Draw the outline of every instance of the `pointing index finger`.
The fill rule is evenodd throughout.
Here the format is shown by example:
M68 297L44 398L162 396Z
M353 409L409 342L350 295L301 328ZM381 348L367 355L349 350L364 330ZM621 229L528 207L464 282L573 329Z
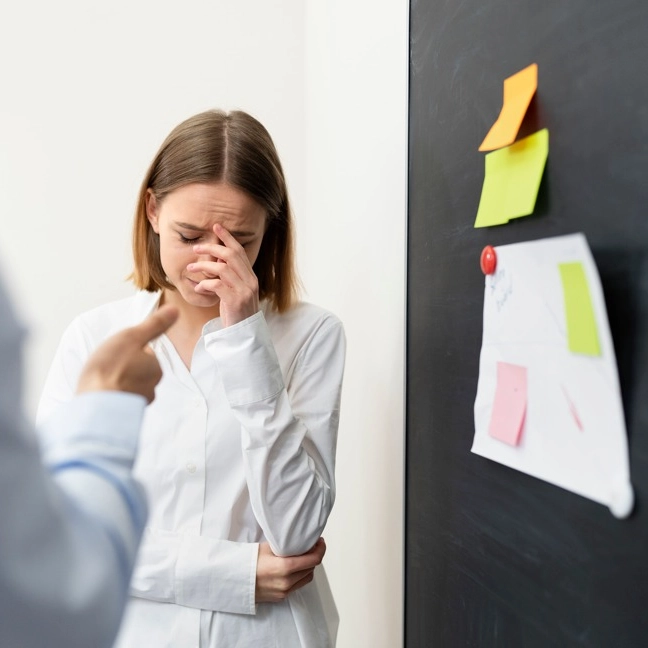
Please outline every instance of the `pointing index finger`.
M142 322L131 329L136 338L138 343L144 346L161 335L173 325L179 316L179 310L174 306L168 305L164 305L150 315Z

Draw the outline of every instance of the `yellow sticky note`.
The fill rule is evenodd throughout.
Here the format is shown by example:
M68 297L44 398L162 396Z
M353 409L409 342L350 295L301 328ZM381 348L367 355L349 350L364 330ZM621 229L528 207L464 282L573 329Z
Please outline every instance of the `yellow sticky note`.
M478 151L491 151L508 145L514 142L529 105L537 89L538 67L535 63L504 80L503 103L500 115L493 125L480 146Z
M479 207L474 226L476 228L507 223L510 219L525 216L533 213L549 149L549 134L546 128L505 148L489 153L485 156L485 175Z
M559 268L563 289L568 336L568 346L571 352L592 356L601 356L595 315L584 268L581 262L559 263Z

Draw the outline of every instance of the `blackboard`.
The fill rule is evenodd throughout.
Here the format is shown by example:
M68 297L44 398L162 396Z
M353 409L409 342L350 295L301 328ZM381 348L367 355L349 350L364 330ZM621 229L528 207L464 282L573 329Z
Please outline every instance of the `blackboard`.
M639 0L415 0L410 10L410 94L406 413L405 647L458 648L466 646L518 648L586 646L621 647L648 646L648 282L648 1ZM617 358L629 440L631 471L636 501L634 513L627 520L616 520L606 507L469 452L474 435L473 406L478 378L484 281L478 262L482 248L576 232L585 233L601 275ZM502 107L502 80L534 62L538 64L538 90L520 135L548 127L550 134L550 151L534 215L495 228L473 229L484 173L484 154L476 150Z

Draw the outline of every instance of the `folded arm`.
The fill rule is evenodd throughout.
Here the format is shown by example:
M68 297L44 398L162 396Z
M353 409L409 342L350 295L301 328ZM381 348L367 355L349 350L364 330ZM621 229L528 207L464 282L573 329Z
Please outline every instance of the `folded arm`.
M345 349L344 333L340 322L334 318L324 319L299 353L287 386L264 317L260 312L240 323L206 335L207 350L216 361L230 406L242 427L242 445L246 475L253 511L274 553L279 556L292 556L302 554L312 548L322 534L335 498L334 465Z

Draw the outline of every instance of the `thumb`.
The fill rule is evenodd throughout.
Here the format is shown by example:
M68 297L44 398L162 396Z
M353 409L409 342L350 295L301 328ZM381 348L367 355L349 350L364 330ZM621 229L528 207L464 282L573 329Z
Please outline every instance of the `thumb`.
M170 326L174 324L180 314L176 306L166 305L161 307L146 318L144 321L130 329L131 334L131 338L135 342L143 347L156 338L164 333Z

